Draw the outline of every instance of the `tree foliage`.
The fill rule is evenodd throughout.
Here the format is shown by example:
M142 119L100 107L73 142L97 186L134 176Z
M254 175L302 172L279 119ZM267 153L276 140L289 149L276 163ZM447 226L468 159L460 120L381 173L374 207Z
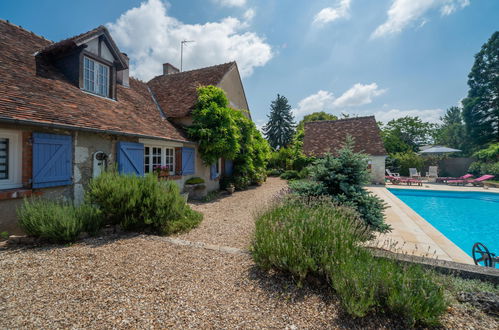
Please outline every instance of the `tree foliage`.
M478 147L491 142L499 142L499 31L496 31L475 56L475 61L468 78L469 91L468 96L462 102L464 107L463 114L469 136L472 144Z
M431 123L424 122L418 117L412 117L408 116L392 120L382 127L382 136L385 148L389 154L400 152L414 151L414 152L418 151L419 146L431 143L435 125Z
M263 181L265 178L266 168L270 152L270 147L252 121L245 115L243 110L235 110L228 107L228 101L223 89L213 86L198 87L198 100L193 113L193 125L187 129L191 137L199 143L199 151L203 160L206 164L211 164L220 158L234 160L233 179L236 188L241 189L251 184Z
M446 112L444 116L440 118L443 123L436 129L435 136L435 140L436 144L442 145L453 148L459 149L465 152L469 149L469 144L467 138L466 128L464 122L463 123L462 109L458 107L450 107Z
M291 112L291 108L286 97L278 94L276 99L271 104L271 110L268 116L269 121L267 123L263 128L264 133L272 148L276 149L288 146L292 141L295 130L295 125L294 118Z
M233 116L234 110L228 107L228 100L223 90L214 86L206 86L198 88L198 100L192 113L193 125L187 129L189 136L199 143L199 151L205 164L211 164L220 158L233 159L236 155L240 147L239 142L240 136L240 132Z

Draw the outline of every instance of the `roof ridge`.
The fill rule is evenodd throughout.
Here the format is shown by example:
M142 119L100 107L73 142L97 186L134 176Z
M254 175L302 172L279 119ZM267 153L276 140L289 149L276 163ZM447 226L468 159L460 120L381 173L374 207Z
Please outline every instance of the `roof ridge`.
M231 62L222 63L200 68L190 70L172 73L166 75L162 74L163 75L158 75L150 79L149 81L151 81L157 78L167 76L173 76L182 74L187 73L191 73L197 71L218 67L230 64L232 65L236 64L236 61L229 61Z
M15 24L9 21L10 20L2 19L0 17L0 21L5 23L14 27L22 30L35 36L43 39L52 43L55 41L53 41L48 39L43 36L36 33L23 27L20 25Z
M314 123L330 122L334 122L345 121L363 119L372 118L376 119L374 115L369 115L367 116L362 116L354 117L344 118L333 120L318 120L306 122L305 124Z

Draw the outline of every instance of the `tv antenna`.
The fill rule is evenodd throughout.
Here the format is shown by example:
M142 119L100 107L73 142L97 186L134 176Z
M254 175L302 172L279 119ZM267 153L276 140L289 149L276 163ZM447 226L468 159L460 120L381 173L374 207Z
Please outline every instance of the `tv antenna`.
M181 43L181 55L180 72L184 71L183 70L183 48L185 44L194 42L196 41L190 40L182 40Z

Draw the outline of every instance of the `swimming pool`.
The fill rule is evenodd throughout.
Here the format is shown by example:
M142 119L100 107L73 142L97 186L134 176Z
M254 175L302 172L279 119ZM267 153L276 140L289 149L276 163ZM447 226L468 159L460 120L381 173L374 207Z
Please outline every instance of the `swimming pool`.
M489 250L499 256L499 194L495 193L479 192L463 192L407 189L387 189L410 207L466 253L472 257L472 248L474 243L480 242L486 245Z

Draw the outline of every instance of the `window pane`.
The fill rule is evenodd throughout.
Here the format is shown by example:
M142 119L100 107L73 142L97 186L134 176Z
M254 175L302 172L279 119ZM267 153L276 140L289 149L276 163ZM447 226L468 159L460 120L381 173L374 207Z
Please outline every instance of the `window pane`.
M98 64L98 68L97 83L98 88L97 93L104 96L108 96L108 67L100 64Z
M84 89L88 91L94 92L95 91L94 72L94 61L91 60L85 57L84 58Z
M165 155L166 159L165 160L165 164L170 172L173 172L174 170L174 149L170 148L166 148L165 151Z
M7 179L8 179L8 155L9 149L8 151L9 145L9 140L6 138L0 138L0 180Z

